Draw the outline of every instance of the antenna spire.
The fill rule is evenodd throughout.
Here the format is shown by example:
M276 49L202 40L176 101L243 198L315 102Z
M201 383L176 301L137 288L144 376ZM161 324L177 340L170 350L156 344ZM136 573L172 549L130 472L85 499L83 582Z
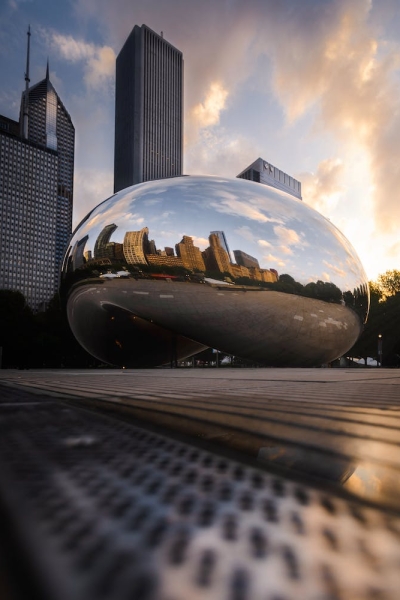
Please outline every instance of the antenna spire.
M23 136L26 140L28 137L28 129L29 95L29 85L30 81L29 74L30 47L30 38L31 34L30 30L30 26L29 24L27 34L27 56L26 60L25 83L24 108L23 111Z
M49 58L47 58L47 62L46 75L46 80L49 80Z

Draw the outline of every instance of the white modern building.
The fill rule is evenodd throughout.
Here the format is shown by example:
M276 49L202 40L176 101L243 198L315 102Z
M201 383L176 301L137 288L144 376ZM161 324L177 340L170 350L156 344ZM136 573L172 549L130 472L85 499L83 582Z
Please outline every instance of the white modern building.
M292 195L301 200L301 182L295 179L263 159L259 158L236 176L239 178L250 180L282 190Z

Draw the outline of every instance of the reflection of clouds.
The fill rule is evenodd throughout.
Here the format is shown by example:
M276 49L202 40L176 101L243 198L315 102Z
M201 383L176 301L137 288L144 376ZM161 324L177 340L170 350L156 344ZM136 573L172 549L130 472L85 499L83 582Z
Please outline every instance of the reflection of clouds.
M148 199L152 199L152 196L157 195L163 195L168 192L169 185L165 185L165 181L162 181L162 185L160 185L160 180L151 181L142 183L136 186L132 186L130 189L134 191L137 199L143 200L149 197Z
M292 255L293 253L289 246L279 246L278 250L279 250L280 253L287 255Z
M188 235L193 238L194 245L199 247L202 250L209 246L209 242L208 238L200 237L194 235L186 234L184 235Z
M275 226L273 229L275 234L282 246L288 245L301 245L302 241L300 237L296 231L282 226Z
M246 203L239 200L233 199L226 199L219 203L213 203L209 204L219 212L234 215L240 214L241 216L245 218L263 223L270 222L279 222L274 219L269 218L259 210L250 206Z
M153 206L158 204L162 202L162 198L151 198L153 199L143 200L143 204L146 206Z
M263 255L263 260L271 264L270 268L272 268L276 265L281 266L279 267L283 267L287 264L282 259L271 254L267 254L269 255Z
M250 229L251 228L247 226L243 226L234 230L234 232L238 234L241 237L245 239L250 242L254 242L255 240L255 236L254 231Z
M192 237L195 245L203 250L209 245L208 236L211 230L224 230L230 248L237 248L258 259L261 268L276 268L280 273L286 272L302 283L319 280L330 281L345 291L366 283L367 279L354 250L348 241L334 225L303 203L269 187L244 180L194 176L148 182L131 187L116 194L91 211L78 230L71 243L78 241L89 235L89 239L85 249L93 249L97 237L107 225L116 224L117 228L113 234L112 241L123 242L125 232L139 230L145 226L149 228L149 238L155 240L157 248L173 247L186 235Z
M325 260L323 260L323 264L324 264L333 272L340 277L344 278L345 277L346 277L347 272L335 265L330 264L330 263Z
M367 280L367 277L365 272L363 270L360 274L360 269L356 260L354 256L348 256L346 259L346 265L347 271L354 275L355 278L357 282L357 285L363 281Z

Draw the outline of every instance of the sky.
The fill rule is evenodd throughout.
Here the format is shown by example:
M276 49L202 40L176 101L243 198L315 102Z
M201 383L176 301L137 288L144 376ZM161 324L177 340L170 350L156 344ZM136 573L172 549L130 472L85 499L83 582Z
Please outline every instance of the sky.
M339 228L355 248L370 280L389 269L400 269L400 0L131 0L0 0L0 114L18 120L21 93L25 87L26 31L31 26L30 85L44 78L49 58L50 79L72 119L76 132L74 202L74 227L93 207L113 193L114 111L115 58L134 25L147 25L184 53L184 102L185 106L184 173L191 175L218 175L232 178L260 157L301 181L303 200Z

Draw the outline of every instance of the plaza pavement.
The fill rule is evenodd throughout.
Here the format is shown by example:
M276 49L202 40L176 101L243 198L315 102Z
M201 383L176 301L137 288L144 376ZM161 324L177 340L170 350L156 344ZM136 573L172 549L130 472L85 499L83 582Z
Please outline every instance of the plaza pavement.
M191 436L199 442L231 449L260 464L335 483L363 499L399 509L400 490L400 369L296 369L168 368L143 370L58 370L0 371L0 384L21 388L37 393L45 394L122 412L141 422L152 423L169 431Z
M0 370L0 597L9 600L37 597L52 600L188 600L274 600L278 598L314 600L397 600L400 587L400 411L400 371L380 369L177 369L141 370Z

